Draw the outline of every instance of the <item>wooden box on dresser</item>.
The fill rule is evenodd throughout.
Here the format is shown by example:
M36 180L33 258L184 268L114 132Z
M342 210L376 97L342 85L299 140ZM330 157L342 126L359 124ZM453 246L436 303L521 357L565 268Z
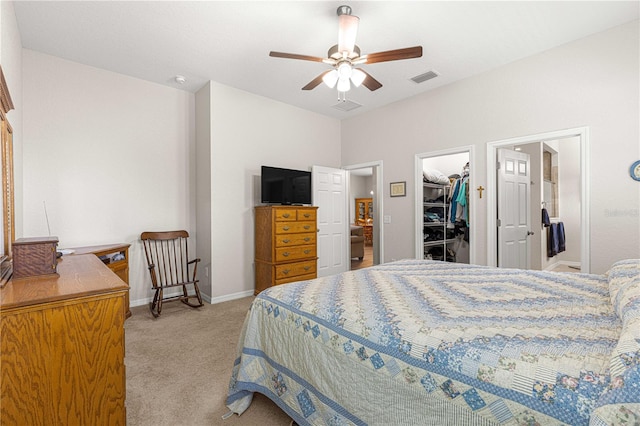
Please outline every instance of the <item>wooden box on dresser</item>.
M125 349L124 332L126 284L94 255L64 256L58 263L58 276L11 280L0 291L0 390L2 400L0 406L0 425L126 425Z
M316 219L317 207L299 206L257 206L255 210L255 294L275 285L296 281L317 278L317 224Z

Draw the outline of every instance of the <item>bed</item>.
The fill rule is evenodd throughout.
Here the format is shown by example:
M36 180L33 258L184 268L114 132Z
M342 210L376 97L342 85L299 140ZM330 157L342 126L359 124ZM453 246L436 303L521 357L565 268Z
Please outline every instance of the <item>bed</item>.
M273 287L257 295L246 317L229 386L227 407L239 415L249 407L254 391L266 395L300 425L587 425L640 424L640 259L617 261L605 275L514 270L425 260L402 260L333 276Z

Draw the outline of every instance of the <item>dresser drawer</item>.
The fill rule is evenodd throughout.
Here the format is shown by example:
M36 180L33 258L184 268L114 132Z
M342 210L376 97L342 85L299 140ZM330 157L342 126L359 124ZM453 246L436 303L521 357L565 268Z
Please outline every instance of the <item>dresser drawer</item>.
M316 219L316 210L314 209L298 209L297 212L297 219L300 221L315 221Z
M294 221L298 220L297 215L298 209L291 207L293 208L278 208L274 210L274 217L275 221Z
M299 262L290 264L278 265L275 268L275 280L282 280L290 278L294 278L303 275L316 274L316 267L317 261L315 260Z
M302 233L300 234L280 234L275 236L275 243L276 247L288 247L292 246L301 245L315 244L316 240L316 233Z
M291 247L284 247L276 248L275 262L290 261L300 259L316 258L316 247L314 243L310 245Z
M275 227L275 234L298 233L316 232L315 222L311 221L312 222L276 222Z

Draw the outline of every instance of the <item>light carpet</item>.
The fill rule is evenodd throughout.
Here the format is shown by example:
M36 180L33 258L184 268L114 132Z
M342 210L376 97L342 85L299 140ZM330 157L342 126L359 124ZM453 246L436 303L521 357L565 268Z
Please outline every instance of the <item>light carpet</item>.
M132 316L125 321L126 343L126 387L127 424L131 426L157 425L188 426L210 425L233 426L241 425L288 426L292 420L270 400L260 394L256 394L250 408L240 416L235 414L223 421L222 416L228 412L225 403L231 371L236 355L236 348L242 325L253 296L213 305L208 304L198 309L191 308L179 302L165 303L161 316L155 320L146 306L131 308Z

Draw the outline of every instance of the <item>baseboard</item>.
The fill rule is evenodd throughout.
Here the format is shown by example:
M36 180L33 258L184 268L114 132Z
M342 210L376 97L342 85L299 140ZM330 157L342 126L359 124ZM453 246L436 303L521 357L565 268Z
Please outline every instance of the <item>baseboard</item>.
M248 290L246 291L240 292L222 296L215 297L213 298L209 297L209 303L214 304L225 302L242 298L243 298L255 295L253 290Z
M247 291L235 293L227 295L212 298L211 296L202 293L202 299L206 302L211 304L215 304L238 299L251 296L254 294L254 290L247 290ZM153 298L152 296L147 298L134 300L130 301L130 307L134 307L147 305L152 302ZM165 296L176 296L181 294L183 292L177 292L174 294L165 294Z
M579 269L580 269L581 265L580 261L557 261L552 264L548 265L544 270L547 271L551 271L557 267L560 266L575 267Z

